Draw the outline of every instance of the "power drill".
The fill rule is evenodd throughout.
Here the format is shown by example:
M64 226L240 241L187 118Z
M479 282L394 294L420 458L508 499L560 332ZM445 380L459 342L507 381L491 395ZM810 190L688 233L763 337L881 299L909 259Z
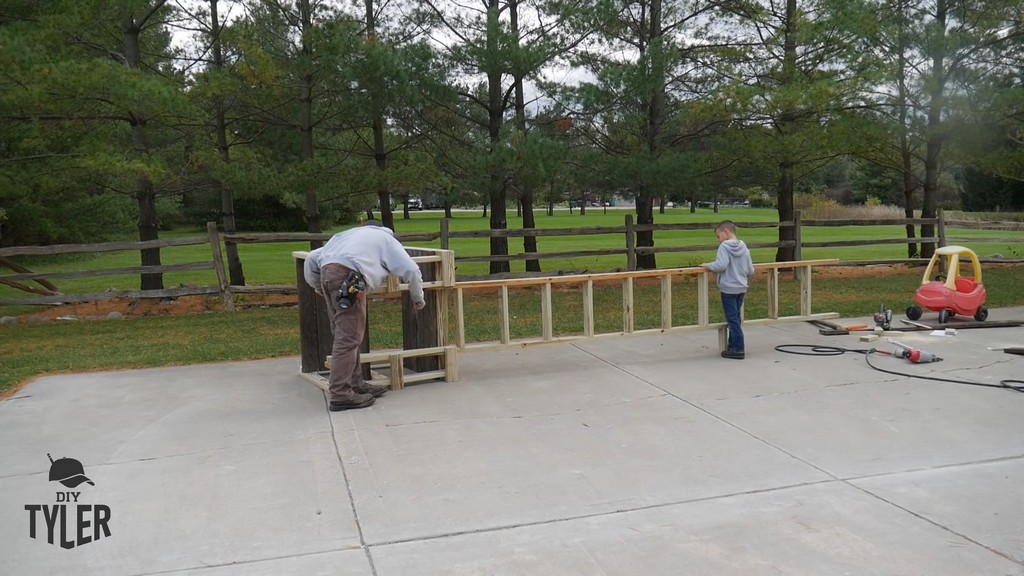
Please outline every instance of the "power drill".
M880 328L883 330L887 331L891 328L892 314L892 310L885 307L884 303L880 305L879 312L874 314L874 320L876 327Z
M340 309L348 309L356 300L362 296L365 290L365 281L363 276L359 273L355 271L351 271L343 281L336 296L336 301Z
M943 359L931 353L913 348L893 340L889 340L898 348L891 355L898 358L904 358L913 363L929 363L942 361Z

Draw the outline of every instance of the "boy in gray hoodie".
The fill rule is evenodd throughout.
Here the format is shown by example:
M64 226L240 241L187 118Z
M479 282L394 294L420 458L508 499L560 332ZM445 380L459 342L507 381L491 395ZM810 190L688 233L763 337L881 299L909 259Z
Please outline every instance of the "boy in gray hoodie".
M728 329L728 338L727 349L721 353L722 357L733 359L744 359L745 355L744 337L741 326L741 313L745 294L748 288L748 278L754 271L751 255L745 243L736 237L734 222L725 219L715 227L715 233L720 243L715 261L700 265L704 268L716 273Z

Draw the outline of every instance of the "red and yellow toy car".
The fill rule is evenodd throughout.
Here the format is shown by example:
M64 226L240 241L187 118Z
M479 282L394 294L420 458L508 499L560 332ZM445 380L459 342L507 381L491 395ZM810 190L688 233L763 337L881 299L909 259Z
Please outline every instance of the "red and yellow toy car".
M938 323L945 324L955 315L971 316L978 321L984 321L989 314L985 305L986 293L982 280L981 266L977 256L972 250L961 246L944 246L936 250L924 273L922 284L917 290L915 296L916 305L906 308L906 317L911 320L917 320L922 316L923 308L938 312ZM973 277L960 276L960 256L968 258L973 266ZM947 276L939 275L932 280L932 272L936 265L944 257Z

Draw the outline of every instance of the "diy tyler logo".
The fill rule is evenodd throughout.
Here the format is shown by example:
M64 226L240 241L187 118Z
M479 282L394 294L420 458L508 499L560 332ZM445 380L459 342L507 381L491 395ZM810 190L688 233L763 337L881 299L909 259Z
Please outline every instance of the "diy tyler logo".
M59 544L61 548L70 549L110 536L109 521L111 517L110 507L100 504L93 505L80 503L81 491L57 491L56 496L56 504L29 504L24 507L29 513L29 536L34 539L41 538L42 528L45 524L47 543L52 544ZM51 462L49 477L50 483L56 481L68 488L76 488L83 484L94 486L94 482L85 475L83 466L79 461L71 458L61 458L55 461L47 454Z

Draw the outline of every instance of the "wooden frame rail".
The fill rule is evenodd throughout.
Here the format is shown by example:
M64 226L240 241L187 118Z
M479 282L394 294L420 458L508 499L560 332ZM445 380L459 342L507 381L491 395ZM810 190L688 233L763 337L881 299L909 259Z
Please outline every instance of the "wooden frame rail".
M725 325L721 323L712 324L709 320L710 284L708 271L698 267L641 271L458 282L453 287L455 294L455 346L460 349L471 349L568 341L601 336L686 330L718 329L722 337ZM837 259L815 260L756 264L755 271L767 271L768 314L766 318L743 321L752 325L785 321L801 321L839 317L836 313L812 313L812 267L837 264ZM464 293L473 290L497 290L499 303L498 314L499 340L485 343L466 343L466 331ZM510 333L510 305L509 288L538 287L541 300L541 328L539 337L513 340ZM554 336L552 286L559 285L578 284L582 293L583 307L583 330L581 335ZM595 333L594 298L594 282L620 281L622 285L622 330L600 334ZM634 281L643 278L660 278L661 327L636 331L634 320ZM672 326L672 277L687 275L697 276L697 325ZM797 269L800 283L800 312L798 316L779 317L779 273L780 269Z

